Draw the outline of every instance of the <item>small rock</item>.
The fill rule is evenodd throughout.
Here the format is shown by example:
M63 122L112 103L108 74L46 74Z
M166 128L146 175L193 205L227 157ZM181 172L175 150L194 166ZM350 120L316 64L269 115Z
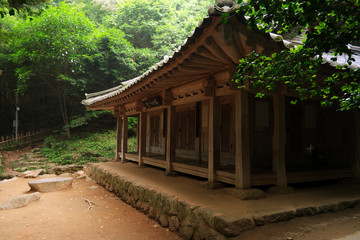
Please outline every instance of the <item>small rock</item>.
M82 170L80 170L74 173L75 176L79 176L84 175L84 171Z
M36 169L38 170L31 171L23 176L25 177L23 178L35 178L39 176L44 170L42 169Z
M70 173L62 173L62 174L58 176L60 177L72 177L72 174Z
M161 226L166 227L170 226L169 225L168 216L164 215L166 214L161 214L159 218L159 223L160 221Z
M23 172L17 175L19 177L24 177L32 172L33 171L28 170L28 171Z
M177 217L175 216L171 216L169 219L169 227L170 231L177 231L179 227L180 223Z
M23 207L26 206L32 202L36 201L40 199L40 193L38 192L34 192L36 193L22 195L18 197L5 202L1 204L0 205L0 210L5 210Z
M76 178L78 179L86 179L86 175L81 175Z
M97 187L99 186L91 186L90 189L94 189L94 190L99 188Z
M73 180L71 177L56 177L54 178L49 178L33 181L28 183L32 190L38 191L41 192L49 192L63 190L70 188L71 188Z
M5 179L1 181L0 182L1 183L10 182L17 179L17 177L14 177L10 179Z

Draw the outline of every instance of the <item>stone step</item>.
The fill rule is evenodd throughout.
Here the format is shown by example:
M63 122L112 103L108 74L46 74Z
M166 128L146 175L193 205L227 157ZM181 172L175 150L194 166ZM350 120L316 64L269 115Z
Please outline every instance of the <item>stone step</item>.
M42 169L36 169L38 170L31 171L24 175L24 178L35 178L41 174L44 170Z

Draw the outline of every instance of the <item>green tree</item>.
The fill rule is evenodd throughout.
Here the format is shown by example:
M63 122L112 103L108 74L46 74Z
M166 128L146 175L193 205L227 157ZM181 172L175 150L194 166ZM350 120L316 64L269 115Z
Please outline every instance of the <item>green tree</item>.
M13 18L16 24L13 30L14 34L13 42L15 50L12 55L12 59L18 66L16 73L18 81L18 86L17 91L23 93L38 89L39 84L57 97L64 125L68 125L69 121L68 106L70 106L74 96L79 90L85 86L86 80L78 77L84 70L84 60L88 57L87 54L91 51L94 26L84 14L76 8L63 3L56 7L50 7L39 16L30 20L28 19L22 20ZM68 136L71 132L68 128Z
M37 14L43 10L44 8L51 0L4 0L0 0L0 17L2 18L8 15L14 15L17 13L21 12L22 14L29 15Z
M121 2L118 9L113 16L107 19L107 24L112 27L121 29L125 34L125 38L131 42L135 48L140 49L149 48L157 62L160 59L165 55L169 55L187 38L198 23L206 14L209 5L213 4L213 0L194 0L190 1L176 0L171 1L163 0L131 0Z
M91 55L87 58L86 65L87 91L97 91L100 89L106 89L117 85L121 82L127 80L136 76L136 64L134 58L134 48L124 37L124 33L117 29L100 29L97 33L93 43L95 47L94 48Z
M250 81L253 88L261 91L258 96L262 97L270 90L274 90L279 83L284 83L297 91L302 99L306 99L314 97L321 99L323 105L329 105L336 104L341 110L360 109L360 71L353 67L354 59L349 48L349 44L358 44L360 39L360 2L356 0L305 0L267 1L257 0L241 1L242 5L239 14L248 16L247 23L251 29L259 29L265 33L271 32L292 37L299 35L304 36L303 44L291 49L284 49L279 52L269 55L252 53L248 57L241 60L234 80L242 86L246 80ZM338 66L334 69L324 66L322 57L324 53L331 53L333 60L346 57L347 61L343 66Z

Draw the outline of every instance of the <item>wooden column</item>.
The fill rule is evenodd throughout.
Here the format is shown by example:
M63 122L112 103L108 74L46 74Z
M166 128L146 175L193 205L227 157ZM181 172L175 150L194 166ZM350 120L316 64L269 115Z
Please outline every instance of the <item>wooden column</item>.
M121 116L117 111L116 113L117 121L116 144L116 150L115 161L119 161L120 159L121 146L122 132L122 128L121 121L122 123Z
M139 119L138 124L139 128L138 141L138 149L139 163L138 161L139 166L143 166L144 165L143 158L146 154L146 127L147 123L146 112L141 112L139 115Z
M146 119L146 142L147 150L150 154L152 152L151 149L151 145L150 147L151 141L151 128L150 113L148 113Z
M250 181L251 177L250 160L250 140L249 117L249 112L248 93L243 90L236 92L235 97L235 133L236 137L235 144L235 187L241 189L247 189L251 187L251 183Z
M128 117L124 114L123 113L122 130L122 146L121 157L121 161L123 164L126 160L125 154L127 153L127 141L128 123Z
M215 96L209 97L209 130L208 137L209 141L208 154L208 182L210 185L217 182L216 175L216 170L219 164L220 160L220 105L219 98Z
M355 149L354 162L353 168L354 172L354 177L359 180L360 180L360 112L356 112L354 113L355 117L355 138L354 145Z
M284 95L274 94L273 96L274 118L274 123L273 146L273 169L276 174L277 178L276 186L280 187L287 187L287 179L286 172L285 155L286 133L286 126L285 103L285 99Z
M175 107L171 106L170 105L167 109L167 113L166 136L166 175L171 175L173 170L172 167L172 163L175 159L176 136L176 127L175 122L176 114Z

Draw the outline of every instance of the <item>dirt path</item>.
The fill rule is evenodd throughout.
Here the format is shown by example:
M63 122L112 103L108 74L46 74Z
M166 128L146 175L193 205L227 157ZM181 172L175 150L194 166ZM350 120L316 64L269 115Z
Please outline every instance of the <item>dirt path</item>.
M169 231L165 228L159 227L158 223L150 219L145 215L124 203L114 195L108 192L92 181L75 179L73 185L72 189L58 192L42 193L40 201L32 203L25 207L16 209L0 211L0 239L5 239L9 240L18 239L49 239L53 240L64 239L88 240L97 239L111 240L112 239L165 239L180 239L177 235ZM18 178L9 182L5 182L0 183L0 202L2 202L28 192L30 188L27 183L29 179ZM89 206L85 199L89 200L97 205L88 210Z

